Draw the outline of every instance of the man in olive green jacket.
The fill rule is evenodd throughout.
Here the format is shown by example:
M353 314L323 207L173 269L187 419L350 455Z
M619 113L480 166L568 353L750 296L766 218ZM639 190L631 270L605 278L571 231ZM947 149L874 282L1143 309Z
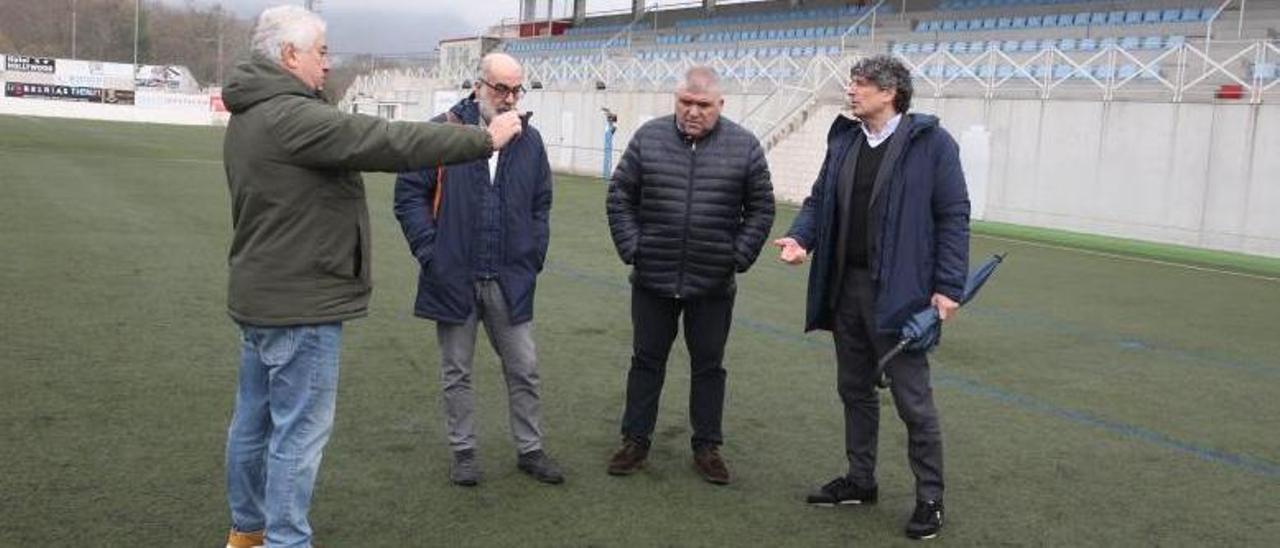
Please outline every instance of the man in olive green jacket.
M372 117L342 113L325 102L322 91L329 67L323 19L298 6L284 6L263 11L254 30L252 58L233 69L222 96L232 114L224 142L224 162L230 192L234 233L229 259L228 312L242 330L238 392L226 448L227 485L232 524L227 546L310 546L311 530L306 516L322 451L331 431L337 384L342 322L366 315L370 292L370 228L361 171L399 172L486 158L518 134L522 126L515 112L495 118L487 129L426 123L391 123Z

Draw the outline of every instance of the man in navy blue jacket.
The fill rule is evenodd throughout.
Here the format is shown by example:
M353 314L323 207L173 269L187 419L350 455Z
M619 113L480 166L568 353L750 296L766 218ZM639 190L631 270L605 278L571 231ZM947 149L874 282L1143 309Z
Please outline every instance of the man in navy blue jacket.
M843 402L848 473L829 482L807 498L812 505L874 504L879 493L874 473L879 422L879 402L874 375L878 359L894 346L898 330L910 315L927 306L935 306L944 322L955 314L965 286L969 238L969 203L956 143L932 115L909 113L912 88L910 72L897 59L883 55L864 59L853 67L847 92L856 121L842 116L831 125L825 162L811 192L786 237L776 240L783 263L800 264L812 254L807 303L806 330L832 330L837 354L838 392ZM943 526L943 459L938 413L933 402L926 355L906 351L886 367L897 411L907 428L909 461L916 480L916 508L906 527L907 536L918 539L935 537Z
M549 243L549 216L552 200L552 178L544 146L538 130L525 126L521 136L488 160L405 173L398 176L395 192L395 211L412 253L421 265L414 315L436 321L449 445L454 455L449 478L457 485L474 486L482 479L477 455L471 370L478 324L483 323L491 344L501 360L509 395L509 421L518 453L517 468L540 481L555 484L564 481L559 466L543 451L540 418L539 382L532 328L533 303L536 277L543 267ZM515 108L524 91L522 68L515 59L502 53L484 57L475 92L434 121L479 125Z

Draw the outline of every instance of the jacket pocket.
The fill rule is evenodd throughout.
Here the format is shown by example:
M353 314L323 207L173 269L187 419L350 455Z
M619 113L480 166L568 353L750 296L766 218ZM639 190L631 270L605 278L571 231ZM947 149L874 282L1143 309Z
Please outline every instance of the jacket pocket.
M363 278L364 271L363 256L363 234L359 224L355 224L356 239L352 257L353 266L352 271L352 277L357 278Z

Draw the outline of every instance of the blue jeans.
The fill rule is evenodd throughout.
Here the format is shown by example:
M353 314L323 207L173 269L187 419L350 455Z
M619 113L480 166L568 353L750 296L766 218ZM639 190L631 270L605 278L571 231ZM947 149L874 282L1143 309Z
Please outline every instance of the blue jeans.
M338 380L342 323L268 328L241 324L242 342L238 389L226 447L227 488L233 528L247 532L266 529L267 546L309 547L312 531L307 519L313 488L325 445L332 430Z

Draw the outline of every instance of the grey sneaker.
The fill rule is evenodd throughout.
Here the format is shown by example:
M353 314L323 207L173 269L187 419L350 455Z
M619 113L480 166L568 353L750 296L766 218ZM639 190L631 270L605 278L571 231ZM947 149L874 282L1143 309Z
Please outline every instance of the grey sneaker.
M473 449L467 449L458 451L453 454L454 459L450 469L449 476L451 482L457 485L470 487L478 484L482 476L480 466L477 458Z
M517 466L519 470L531 476L541 482L551 484L558 484L563 483L564 477L559 465L542 450L535 450L518 455Z

